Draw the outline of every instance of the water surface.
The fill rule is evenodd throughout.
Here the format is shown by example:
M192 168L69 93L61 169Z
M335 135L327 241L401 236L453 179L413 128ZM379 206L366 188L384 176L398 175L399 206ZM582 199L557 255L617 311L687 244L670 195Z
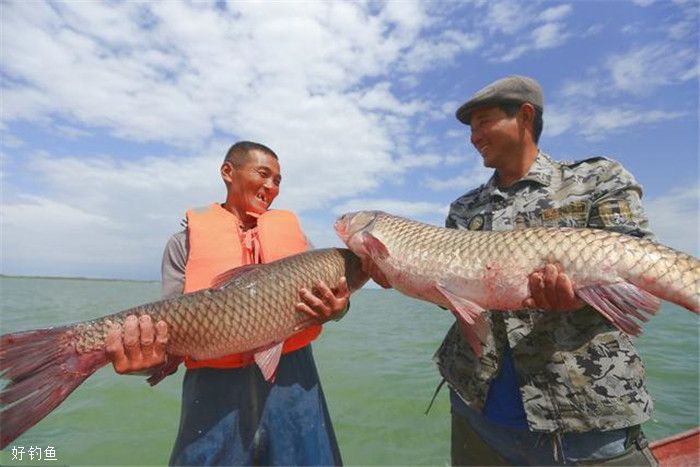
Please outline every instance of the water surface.
M345 464L445 465L449 463L449 404L446 390L442 391L428 416L423 414L440 378L430 359L453 320L450 314L434 306L407 298L393 291L363 289L353 296L351 310L341 322L329 324L314 345L314 351ZM110 368L103 368L85 382L56 410L12 444L0 456L1 464L29 465L26 452L30 446L55 448L58 462L34 461L34 465L78 464L87 465L162 465L167 463L178 424L182 370L151 389L139 376L116 376ZM699 425L698 343L699 317L665 302L659 315L653 318L637 343L648 372L648 385L656 402L656 413L644 428L650 439L656 439ZM0 282L0 328L4 333L89 319L160 298L160 284L155 282L106 281L1 277ZM25 447L23 462L11 462L11 446Z

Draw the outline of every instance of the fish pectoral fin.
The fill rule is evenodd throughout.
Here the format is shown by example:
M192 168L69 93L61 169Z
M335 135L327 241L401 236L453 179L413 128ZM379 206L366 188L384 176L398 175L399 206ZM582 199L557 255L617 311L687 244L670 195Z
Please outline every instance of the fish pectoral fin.
M386 246L378 239L370 233L366 232L362 233L363 245L367 251L374 260L379 259L384 259L389 256L389 252Z
M576 294L599 312L621 330L631 335L638 336L642 331L640 325L631 318L633 317L643 322L648 321L648 315L654 315L660 307L660 300L653 295L628 282L619 282L612 284L603 284L584 287L576 290Z
M229 284L231 280L248 271L252 270L261 266L260 264L253 264L249 265L246 265L228 270L214 277L211 283L210 288L217 289L225 288Z
M436 288L448 301L454 309L453 312L457 312L463 321L470 325L474 325L476 321L484 310L481 306L463 297L452 291L450 286L443 283L437 283Z
M279 342L258 350L254 355L254 359L261 371L266 381L273 382L275 378L278 365L282 354L283 342Z
M490 329L489 323L482 314L484 310L481 306L465 298L458 295L450 290L449 286L439 283L435 287L447 300L450 304L449 308L457 320L464 336L478 357L482 355L482 345L486 342Z

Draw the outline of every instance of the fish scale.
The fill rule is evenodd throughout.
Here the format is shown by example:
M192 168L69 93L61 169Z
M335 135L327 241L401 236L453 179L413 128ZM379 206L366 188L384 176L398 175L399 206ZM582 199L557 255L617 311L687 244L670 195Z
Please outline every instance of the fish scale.
M391 245L394 239L387 233L396 228L396 250L402 254L410 254L413 261L420 258L422 250L426 249L432 253L443 245L455 245L460 260L464 262L461 270L469 272L468 261L476 258L482 262L498 260L511 255L534 262L532 270L539 268L547 262L559 263L574 275L585 279L596 276L583 272L585 265L591 263L616 265L615 272L623 279L638 282L646 274L654 277L656 281L663 282L667 288L675 289L677 293L687 297L686 302L698 304L698 260L689 255L650 241L626 236L615 232L587 229L566 229L550 228L530 229L502 232L476 232L447 229L412 222L409 229L396 220L385 225L377 223L378 237L391 239L386 244ZM537 245L542 246L547 253L543 255L535 255ZM411 242L411 238L420 238L421 242ZM632 245L628 252L624 246L628 244Z
M429 301L450 309L465 326L465 335L476 352L480 353L480 344L485 338L486 324L480 314L485 310L518 310L529 295L528 277L549 263L559 265L572 281L576 294L626 333L639 334L642 330L632 318L644 321L659 308L659 299L671 301L696 313L700 312L700 262L697 258L655 242L605 230L565 228L532 228L508 231L473 231L441 228L378 211L362 211L341 216L335 226L337 233L353 252L373 261L386 277L390 285L406 295Z
M345 276L350 293L358 289L369 279L357 256L347 249L329 248L302 253L267 264L244 267L225 274L230 278L221 286L135 307L107 316L66 326L27 331L0 336L0 377L9 381L0 392L0 450L39 421L63 401L77 386L108 361L105 349L106 337L113 323L123 326L128 315L149 315L154 322L162 320L168 324L168 341L165 350L176 363L182 358L209 359L237 353L256 354L268 352L270 348L281 349L283 341L295 333L320 322L296 310L300 288L312 289L319 280L333 287ZM277 361L264 363L276 367Z

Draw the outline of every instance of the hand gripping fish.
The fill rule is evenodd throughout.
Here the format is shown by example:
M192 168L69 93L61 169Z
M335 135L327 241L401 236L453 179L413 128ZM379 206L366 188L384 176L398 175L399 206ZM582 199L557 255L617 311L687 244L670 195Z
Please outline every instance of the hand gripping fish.
M468 342L477 355L481 356L481 346L490 331L488 323L481 314L485 309L502 311L522 309L522 301L529 297L528 276L548 263L559 264L572 281L577 296L594 308L621 330L638 336L642 330L636 320L647 321L647 315L655 314L660 305L659 298L673 302L695 313L700 313L700 260L652 241L603 230L564 228L537 228L497 232L459 230L436 227L377 211L361 211L340 216L335 225L336 232L353 252L374 262L394 288L409 296L431 302L449 309L456 317Z
M168 342L166 347L172 371L187 356L196 359L208 359L241 352L250 353L268 381L273 377L280 358L283 341L295 333L318 322L294 309L302 286L310 290L319 279L328 284L336 284L345 275L350 292L357 290L368 280L358 257L346 249L322 249L303 253L264 265L245 266L222 274L212 288L139 306L97 319L65 326L28 331L0 336L0 376L10 382L0 391L0 450L7 445L53 410L78 386L93 373L108 362L104 342L112 323L122 324L128 315L150 315L154 321L163 320L168 324ZM154 384L171 372L166 370L148 380Z

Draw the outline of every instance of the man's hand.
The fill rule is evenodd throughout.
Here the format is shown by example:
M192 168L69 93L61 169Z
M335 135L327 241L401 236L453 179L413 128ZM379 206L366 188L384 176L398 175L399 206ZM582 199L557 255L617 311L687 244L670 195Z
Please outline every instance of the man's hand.
M322 281L317 281L311 292L305 288L300 289L299 294L302 301L296 304L296 310L315 318L320 324L330 319L339 318L342 313L346 311L348 305L350 294L347 284L346 278L342 277L339 281L336 287L332 290Z
M547 264L542 270L533 272L529 277L529 283L530 297L523 301L523 306L527 308L540 309L548 311L566 312L576 310L583 307L586 304L576 296L571 282L567 275L563 273L559 265Z
M392 288L385 275L376 264L370 258L361 257L363 271L370 276L372 280L385 289Z
M164 363L166 359L165 348L168 338L167 324L161 320L154 326L150 316L145 315L138 318L132 314L125 319L123 333L120 325L113 324L106 338L106 353L116 372L120 374L139 372L158 366Z

